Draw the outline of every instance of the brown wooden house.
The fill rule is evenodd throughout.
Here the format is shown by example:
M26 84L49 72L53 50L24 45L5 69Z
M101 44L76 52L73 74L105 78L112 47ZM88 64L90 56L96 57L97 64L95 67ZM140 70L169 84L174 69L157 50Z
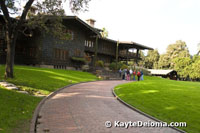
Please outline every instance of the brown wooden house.
M43 67L56 68L60 68L64 69L68 67L74 67L78 68L82 65L84 60L87 60L91 66L95 64L93 63L98 60L102 60L106 63L110 63L116 60L119 61L127 61L131 59L135 59L136 60L140 59L139 54L139 50L152 49L152 48L145 46L132 42L123 42L117 41L110 39L101 37L100 30L94 27L94 21L92 21L93 25L90 25L75 16L67 16L63 18L63 23L66 27L66 31L71 35L71 38L67 40L59 40L49 34L43 32L36 29L32 31L32 36L24 36L23 34L19 34L16 45L15 64L35 65ZM4 28L4 23L3 16L0 16L0 63L3 64L5 63L6 54L6 50Z

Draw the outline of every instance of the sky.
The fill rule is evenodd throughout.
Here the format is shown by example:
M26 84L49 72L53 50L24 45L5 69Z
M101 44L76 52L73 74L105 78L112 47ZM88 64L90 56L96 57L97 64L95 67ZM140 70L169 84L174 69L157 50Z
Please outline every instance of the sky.
M84 20L91 18L96 20L95 27L102 29L104 26L108 32L108 38L121 41L131 41L151 47L158 50L160 54L164 53L168 45L174 43L178 40L185 41L189 49L189 53L193 55L197 53L197 44L200 43L200 0L92 0L89 4L89 12L81 12L78 14L74 14L70 12L68 5L64 6L67 15L75 15Z

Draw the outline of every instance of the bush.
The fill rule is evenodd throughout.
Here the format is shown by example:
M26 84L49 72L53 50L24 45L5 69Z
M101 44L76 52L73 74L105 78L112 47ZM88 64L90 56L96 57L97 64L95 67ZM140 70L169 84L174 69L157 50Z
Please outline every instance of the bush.
M115 62L112 62L109 66L110 69L112 70L116 70L117 68L117 66Z
M127 65L123 64L121 68L123 71L123 69L127 69L129 67Z
M104 67L104 62L102 60L98 60L96 63L96 66L100 67Z
M112 62L109 66L110 69L113 70L119 70L123 65L123 63L119 62L118 63L114 62Z

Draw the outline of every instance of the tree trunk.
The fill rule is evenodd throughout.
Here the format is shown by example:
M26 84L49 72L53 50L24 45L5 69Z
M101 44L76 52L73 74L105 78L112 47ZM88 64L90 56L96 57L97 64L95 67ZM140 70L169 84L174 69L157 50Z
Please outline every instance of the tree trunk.
M13 69L14 63L15 47L16 40L17 36L17 34L15 35L11 34L13 35L10 34L8 30L6 32L6 36L7 50L6 61L5 74L5 78L14 78L14 73Z

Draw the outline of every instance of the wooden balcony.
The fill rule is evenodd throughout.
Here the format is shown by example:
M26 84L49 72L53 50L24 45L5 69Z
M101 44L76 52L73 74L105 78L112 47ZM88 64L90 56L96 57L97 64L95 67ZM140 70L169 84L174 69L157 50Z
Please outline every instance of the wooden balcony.
M111 51L110 52L107 48L106 50L98 49L97 53L98 51L98 54L102 54L106 55L115 56L115 52ZM85 51L88 52L95 52L95 48L93 47L85 47Z
M137 57L137 54L136 53L130 52L127 53L123 51L121 52L119 52L119 57L124 58L135 59L133 58L141 58L139 56Z

